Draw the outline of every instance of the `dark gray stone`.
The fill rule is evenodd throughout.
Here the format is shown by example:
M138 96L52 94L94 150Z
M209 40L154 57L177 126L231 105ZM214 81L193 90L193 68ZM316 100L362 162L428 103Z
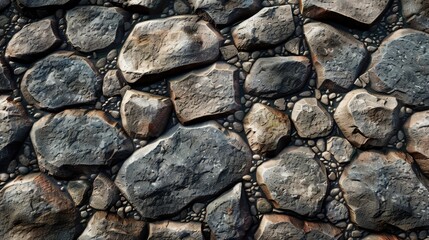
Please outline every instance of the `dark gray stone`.
M28 8L33 8L60 7L67 4L72 2L76 0L16 0L20 7L21 6Z
M405 16L406 21L409 25L412 28L429 33L429 2L425 0L403 0L401 1L402 5L402 10L404 18Z
M12 83L12 80L9 68L6 64L2 58L0 58L0 91L9 91L13 89L14 87Z
M108 70L103 79L102 91L104 96L109 97L118 96L116 95L121 95L121 89L126 86L126 83L120 71L115 69L116 70Z
M83 203L83 202L86 198L91 187L87 180L76 180L74 181L69 181L67 185L67 190L69 194L74 202L76 206L78 206Z
M89 205L93 208L100 210L106 210L110 208L114 203L119 200L119 191L115 184L114 184L112 180L102 173L101 173L94 179L93 183L92 194L89 200Z
M348 220L349 217L348 210L345 204L333 199L333 200L326 204L326 216L329 220L329 221L333 223L337 223L341 221L345 221Z
M10 3L12 1L8 0L0 0L0 11L1 11L7 7Z

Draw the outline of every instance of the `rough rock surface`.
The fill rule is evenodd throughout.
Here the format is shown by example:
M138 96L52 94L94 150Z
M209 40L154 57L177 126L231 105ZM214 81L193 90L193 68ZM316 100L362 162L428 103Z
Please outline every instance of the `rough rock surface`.
M329 138L327 142L327 150L334 158L334 159L340 163L345 163L350 162L352 157L355 152L355 148L352 146L348 140L343 138L334 136L334 137Z
M374 23L384 11L389 4L390 0L369 0L355 1L333 0L329 1L319 0L300 0L300 5L301 13L305 16L310 18L321 19L336 19L340 16L349 19L351 19L360 23L370 25Z
M194 67L202 65L216 61L219 55L219 48L222 37L209 23L199 19L197 16L177 16L164 19L151 20L142 22L137 24L129 35L120 52L118 60L118 66L122 71L126 80L131 83L135 82L147 76L185 68Z
M122 239L133 240L138 240L142 239L143 233L146 228L146 223L143 221L138 221L131 218L122 218L114 214L110 214L106 212L97 211L91 218L87 226L83 232L77 240L118 240Z
M76 181L72 181L68 182L67 186L67 190L69 194L76 206L80 206L87 197L89 191L91 187L89 183L87 181L83 180L74 180Z
M75 171L81 171L99 166L103 166L110 165L113 161L126 158L134 150L131 142L122 130L118 127L116 122L112 121L104 112L95 110L91 111L85 110L66 110L57 114L51 114L44 117L39 120L34 124L30 134L33 145L37 154L37 157L40 168L56 176L69 176Z
M195 10L199 10L204 12L213 20L216 25L225 25L233 23L243 18L250 16L259 10L261 6L260 0L232 0L228 1L216 0L190 0Z
M239 101L238 68L222 62L218 62L210 66L202 69L191 71L190 73L176 77L170 80L170 93L178 119L181 123L185 124L194 120L209 117L218 116L230 113L235 110L238 110L240 106Z
M119 43L123 34L123 25L128 13L120 8L114 7L90 6L80 6L66 12L65 18L67 22L66 34L73 47L82 52L90 52L106 48L115 43Z
M119 191L113 181L104 174L100 173L94 180L93 183L92 194L89 200L89 205L93 208L100 210L106 210L110 208L114 203L119 200Z
M291 129L291 123L288 116L284 113L271 107L256 102L251 108L243 120L244 129L251 148L254 153L264 154L268 152L275 151L279 146L279 144L285 144L288 137L290 137Z
M304 98L295 103L292 112L291 119L296 129L299 136L305 138L313 138L327 136L331 131L333 127L333 119L331 116L316 98Z
M429 107L429 86L428 82L429 76L429 68L428 64L429 54L429 34L411 29L402 29L395 32L386 38L384 40L376 52L372 53L372 59L367 71L361 77L365 82L369 82L371 88L378 92L387 93L395 97L405 103L414 106L420 106Z
M107 71L103 79L102 90L104 96L109 97L115 96L121 94L121 90L125 85L126 87L126 83L120 71L118 70L111 70Z
M255 235L255 240L287 239L294 239L311 240L315 239L322 240L329 240L338 239L340 236L341 230L327 223L323 223L303 221L299 219L295 218L291 216L278 214L267 214L263 216L263 217Z
M309 76L311 68L310 60L303 56L290 56L288 57L279 57L259 58L253 65L250 72L245 81L244 88L247 93L258 96L272 98L281 97L299 91L305 84Z
M21 30L12 37L7 46L5 54L7 58L16 61L30 61L35 58L40 57L45 55L53 50L61 44L61 40L57 33L56 26L56 22L51 19L45 19L24 26Z
M326 216L330 222L335 223L337 223L341 221L345 221L348 220L349 217L348 210L344 203L341 202L334 199L333 200L327 203L325 209L326 207Z
M127 90L123 97L121 104L121 110L120 112L123 126L126 132L132 137L146 138L157 137L162 134L167 124L171 114L173 106L169 98L151 94L134 90Z
M176 213L195 199L215 195L231 184L238 181L249 171L252 155L249 148L238 134L226 130L215 122L208 122L203 124L186 127L178 125L154 142L138 150L129 158L125 162L118 173L115 182L121 191L143 217L148 218L156 218L160 216Z
M10 71L4 60L0 58L0 91L9 91L13 89L12 81Z
M429 33L429 2L425 0L403 0L401 1L402 5L402 11L405 18L410 27L414 28L415 29Z
M42 240L55 240L59 239L66 240L73 240L76 234L77 213L74 207L74 203L66 193L62 192L52 179L41 173L35 173L24 176L20 176L5 186L0 192L0 210L3 216L0 219L0 235L4 239Z
M75 0L16 0L17 3L21 6L28 8L34 8L53 7L59 7L65 5L74 1Z
M404 131L406 138L407 147L406 148L408 152L412 155L419 166L422 172L427 176L429 176L429 110L425 111L417 112L412 115L406 122L404 125Z
M170 221L163 221L161 222L149 223L149 235L147 239L148 240L168 239L175 240L186 240L190 239L195 240L203 240L204 238L202 232L202 228L201 224L194 222L185 223Z
M257 168L256 177L259 185L269 200L271 200L275 208L293 211L301 215L307 216L311 216L315 215L321 211L322 206L327 190L327 177L325 167L315 158L315 154L309 147L297 147L293 146L285 149L274 158L262 164Z
M429 218L427 211L429 207L429 192L425 185L420 182L419 178L413 170L412 163L413 161L410 155L400 152L390 150L385 153L374 151L368 151L359 153L349 166L346 167L339 181L344 197L349 208L351 220L359 226L371 230L380 231L392 226L405 230L421 227L427 227Z
M34 64L24 75L21 85L21 90L24 97L29 103L41 108L54 110L69 106L91 102L96 100L98 94L101 89L101 80L92 63L86 58L76 55L72 52L59 52L50 55Z
M0 0L0 11L1 11L5 8L10 4L10 0Z
M274 46L285 41L294 33L295 27L291 7L290 5L284 5L282 6L269 7L261 9L261 10L250 18L245 20L232 29L232 37L237 48L241 50L248 50L256 48L262 48Z
M21 144L25 139L27 137L32 125L32 122L27 115L24 108L20 103L13 101L11 97L4 95L0 95L0 161L0 165L3 165L9 162L14 155L19 149Z
M358 89L347 93L342 101L341 101L334 114L334 119L344 135L351 143L357 147L384 146L388 143L392 136L395 135L398 128L399 121L398 117L399 111L399 105L396 99L393 97L382 95L372 94L362 89Z
M317 86L320 88L325 88L338 91L345 91L350 89L356 79L362 71L368 57L368 53L363 43L354 38L351 34L338 30L331 26L323 23L316 22L312 23L304 24L304 29L305 37L309 46L314 65L317 73Z
M247 231L252 224L252 220L247 199L246 199L242 183L238 183L230 190L218 197L207 206L207 213L206 218L207 224L211 230L212 239L224 239L237 240L245 238Z
M399 238L393 235L381 234L371 234L362 239L365 240L399 240Z
M157 10L162 6L163 0L128 0L127 3L127 4L129 7L144 11L149 13L153 12Z

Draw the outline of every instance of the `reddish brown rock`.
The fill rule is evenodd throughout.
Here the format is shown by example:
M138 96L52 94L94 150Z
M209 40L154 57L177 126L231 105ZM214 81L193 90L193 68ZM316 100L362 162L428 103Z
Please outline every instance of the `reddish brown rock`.
M185 223L169 221L163 221L161 222L149 223L149 235L147 239L148 240L168 239L171 240L185 240L189 239L196 240L203 240L204 238L202 232L202 228L201 224L194 222Z
M406 136L407 151L413 156L415 160L418 164L422 172L427 176L429 176L429 111L424 111L420 112L416 112L408 119L404 125L404 132Z

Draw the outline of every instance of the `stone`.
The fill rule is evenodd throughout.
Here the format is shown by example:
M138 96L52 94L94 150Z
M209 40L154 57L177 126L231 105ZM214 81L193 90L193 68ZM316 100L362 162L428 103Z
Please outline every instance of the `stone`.
M240 69L226 63L218 62L208 67L190 72L170 79L170 92L172 101L179 121L183 124L196 120L204 118L222 116L233 112L240 109L238 75Z
M208 204L206 210L207 211L206 220L207 224L211 230L212 239L237 239L237 240L245 238L247 230L249 229L252 223L252 219L245 193L244 194L242 183L238 183L230 190L226 192Z
M168 123L173 107L171 100L169 98L138 91L134 90L127 90L124 95L121 104L120 112L123 126L128 135L134 138L136 137L141 138L150 138L157 137L163 133Z
M307 221L303 221L297 218L291 216L279 214L267 214L262 217L261 222L255 234L255 240L287 239L303 239L310 240L314 239L323 240L328 240L339 239L341 235L341 230L327 223L311 222Z
M78 109L74 110L66 110L57 114L50 114L45 116L36 122L31 130L30 135L37 157L40 169L58 177L67 177L71 175L75 172L82 172L93 169L95 170L98 166L107 166L115 161L124 159L132 153L133 147L131 140L127 137L123 130L119 128L118 123L110 119L103 111Z
M163 4L163 1L161 0L128 0L127 3L128 7L141 11L148 13L153 13L158 12L158 11Z
M415 106L422 106L429 107L429 85L427 81L429 77L429 66L427 65L429 58L429 34L411 29L401 29L396 31L384 39L377 51L372 54L371 62L366 72L361 77L365 83L369 83L370 87L377 92L388 94L395 97L399 100L408 105Z
M384 95L372 94L363 89L359 89L348 92L338 106L334 114L334 118L338 126L344 135L354 146L359 147L384 146L388 144L389 140L395 135L398 129L399 119L398 120L399 109L399 105L396 98Z
M320 22L312 22L304 25L304 29L305 37L309 46L313 62L317 75L317 88L327 89L344 92L351 89L356 79L366 65L369 55L363 43L354 38L351 34L338 30L331 26Z
M74 48L82 52L89 52L104 49L120 42L124 31L124 23L127 19L129 14L122 9L117 7L87 6L80 6L67 11L65 17L67 23L66 32L66 36Z
M121 89L126 86L126 83L120 71L115 69L116 70L108 70L105 75L103 79L102 89L103 95L107 97L111 97L121 95Z
M285 96L299 91L306 83L311 70L311 64L309 59L303 56L290 56L286 57L277 57L259 58L253 65L250 72L247 76L244 85L244 89L246 93L266 98L276 98Z
M5 56L11 60L16 61L21 61L28 62L33 60L36 58L42 57L51 52L61 44L61 40L57 33L56 22L52 19L45 19L36 22L25 25L20 31L13 35L6 48Z
M383 234L371 234L362 239L365 240L399 240L399 238L393 235Z
M76 180L72 181L69 181L67 185L67 190L69 194L76 206L80 206L86 198L90 189L90 185L87 181L83 180Z
M171 240L186 240L190 239L194 240L204 240L202 232L202 227L200 223L194 222L185 223L170 221L166 220L166 221L157 222L153 223L149 223L149 235L147 239L148 240L168 239Z
M315 216L321 211L323 202L328 188L328 181L325 168L321 162L315 158L315 154L309 147L297 147L293 146L285 149L274 158L261 164L257 169L256 174L257 182L267 197L277 209L293 211L304 216Z
M406 148L407 152L411 154L418 165L423 174L429 177L429 110L425 110L427 111L416 112L410 116L406 122L403 127L406 138Z
M2 58L0 58L0 92L5 91L9 91L14 89L14 85L12 84L12 80L9 68Z
M330 222L335 223L337 223L341 221L347 221L349 217L347 207L342 203L334 199L333 200L327 203L326 206L326 216Z
M93 183L92 194L89 200L89 204L92 208L100 210L106 210L110 208L114 203L119 200L119 191L115 184L105 174L101 173L94 179Z
M244 129L252 151L259 154L264 154L268 152L272 152L282 148L288 141L291 133L291 122L286 114L273 108L260 103L255 103L245 117L243 121Z
M355 148L350 144L350 142L343 138L335 136L332 137L327 140L327 151L334 157L337 162L342 163L346 163L350 162L355 152Z
M42 173L34 173L24 176L19 176L3 187L0 191L0 210L2 213L0 220L0 235L4 239L43 240L55 240L59 239L66 240L73 240L78 230L76 228L78 222L78 216L73 202L68 195L61 191L54 181L49 177Z
M406 21L411 28L429 33L429 2L428 2L424 0L403 0L401 1L402 5L402 11L404 18L405 16Z
M380 231L387 229L393 226L405 231L415 228L424 227L428 226L429 215L426 213L429 206L429 191L421 181L419 177L413 170L414 166L413 159L407 154L392 150L386 152L372 151L360 152L352 162L345 169L339 181L339 184L350 213L350 218L357 226L371 230Z
M12 97L5 95L0 95L0 162L0 166L3 166L9 163L20 148L21 145L27 137L32 125L32 121L29 118L23 106L19 103L12 100Z
M334 122L331 116L316 98L303 98L295 103L291 115L291 119L296 129L299 136L305 138L310 138L323 137L329 135L333 127Z
M275 46L285 41L294 34L295 28L292 11L290 5L282 5L284 6L267 7L262 9L257 13L239 24L232 29L232 36L236 47L240 50L249 50L257 48L265 48Z
M177 125L155 141L136 151L124 163L118 173L115 182L123 194L143 217L152 219L177 213L194 200L201 198L214 196L232 184L237 182L250 171L252 156L251 150L239 135L225 129L215 122L211 121L205 123L186 127Z
M101 211L97 211L91 218L88 223L85 229L78 239L79 240L97 240L101 239L110 240L120 240L118 239L136 240L143 239L143 235L145 230L147 229L145 221L138 221L131 218L122 218L115 214L111 214L106 212Z
M201 20L196 16L176 16L163 19L149 20L136 24L121 49L118 59L118 67L122 72L127 82L134 83L141 79L148 79L162 73L187 69L215 62L219 55L219 49L222 37L208 22Z
M190 0L193 6L196 11L203 11L215 24L220 26L227 25L234 23L243 18L249 17L258 11L261 7L261 0L232 0L228 1L216 0Z
M68 4L73 2L75 0L16 0L16 1L20 7L21 6L25 8L48 8L55 7L57 8Z
M10 3L10 0L0 0L0 11L1 11L7 7Z
M220 48L220 51L224 59L224 60L228 60L236 56L237 56L238 52L237 48L233 45L228 45Z
M21 90L23 95L27 102L36 106L36 107L51 110L56 110L64 107L93 102L97 99L98 94L101 89L101 79L93 65L88 59L77 55L72 52L59 52L50 55L35 63L25 74L21 83Z
M318 0L300 0L300 9L302 14L306 17L323 20L327 19L338 20L339 17L345 20L353 20L352 23L358 23L366 25L372 25L380 16L383 13L390 2L390 0L379 0L375 1L373 0L351 1L334 0L330 1Z

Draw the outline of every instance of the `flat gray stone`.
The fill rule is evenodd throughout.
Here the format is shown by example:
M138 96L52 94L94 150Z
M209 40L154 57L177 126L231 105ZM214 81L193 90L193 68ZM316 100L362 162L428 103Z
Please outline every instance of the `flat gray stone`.
M126 86L126 83L120 71L115 69L116 70L108 70L105 75L103 79L102 90L104 96L109 97L118 96L116 95L121 95L121 89Z
M91 187L87 180L75 180L73 181L69 181L67 185L67 190L70 196L75 204L75 206L80 206L86 198Z
M425 0L403 0L401 1L402 5L402 13L410 27L424 32L429 33L429 2Z
M340 163L346 163L350 162L355 152L355 148L352 146L348 140L340 137L334 136L330 138L329 138L327 142L327 147L326 145L327 150L334 158L334 159Z

